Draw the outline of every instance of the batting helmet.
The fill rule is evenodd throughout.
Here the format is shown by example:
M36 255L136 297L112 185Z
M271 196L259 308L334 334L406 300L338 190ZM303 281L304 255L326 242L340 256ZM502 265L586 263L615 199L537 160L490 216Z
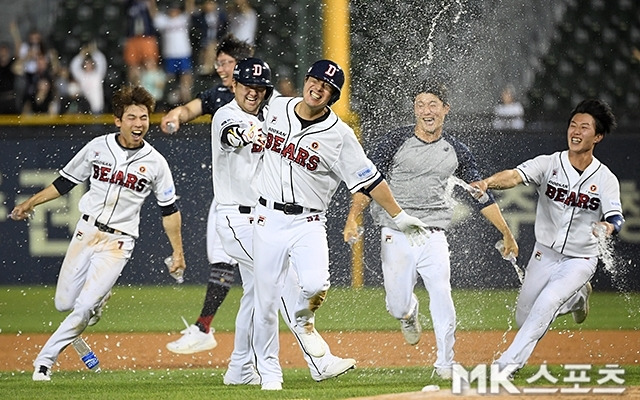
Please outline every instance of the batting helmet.
M233 77L235 81L247 86L262 86L268 88L265 97L265 101L269 99L274 89L271 79L271 70L267 63L257 58L248 58L238 62L234 68Z
M341 67L336 63L330 60L318 60L307 71L306 77L311 76L329 83L334 89L329 102L330 106L340 98L341 90L345 80L345 76Z

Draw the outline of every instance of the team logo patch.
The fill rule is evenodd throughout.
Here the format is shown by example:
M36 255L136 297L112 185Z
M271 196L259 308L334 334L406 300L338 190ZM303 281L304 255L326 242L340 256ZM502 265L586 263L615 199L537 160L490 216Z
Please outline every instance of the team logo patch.
M272 124L276 122L277 120L277 116L273 116L270 123Z
M361 170L357 172L357 176L360 178L364 178L370 176L372 172L371 168L369 167L366 168Z
M597 192L598 188L597 185L594 184L590 185L590 189L589 187L590 192L594 193Z
M319 143L318 142L314 142L311 144L311 148L314 150L318 150L319 146Z
M393 236L391 235L386 235L384 240L386 244L387 243L392 243L393 241Z
M264 226L266 218L262 215L259 215L257 221L257 225L262 226Z
M139 172L141 173L145 173L146 171L146 167L144 166L140 166L139 168Z
M540 261L542 257L542 253L539 251L538 250L535 254L534 258L539 261Z
M555 177L557 177L557 171L555 168L552 172L552 176Z
M83 232L79 231L76 234L76 239L80 241L84 240L83 239L83 235L84 236Z
M98 159L100 155L100 152L94 151L93 159L94 157L94 159Z

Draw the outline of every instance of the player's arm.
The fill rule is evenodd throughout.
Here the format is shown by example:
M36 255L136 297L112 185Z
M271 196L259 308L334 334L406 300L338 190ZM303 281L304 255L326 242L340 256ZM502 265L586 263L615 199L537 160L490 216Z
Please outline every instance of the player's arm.
M502 214L497 204L495 203L483 208L481 212L485 218L493 224L503 235L504 249L502 255L506 257L511 253L516 257L518 256L519 250L517 243Z
M169 272L173 273L179 269L185 269L186 267L184 256L182 236L181 233L181 214L174 203L168 206L161 207L163 216L162 217L162 221L163 227L168 238L172 248L173 264L172 268Z
M480 189L483 193L488 189L502 190L512 188L524 182L520 173L515 169L511 169L509 170L504 170L480 181L471 183L471 186Z
M361 223L362 214L371 202L371 198L361 192L357 192L352 195L351 206L345 224L343 232L344 241L349 243L358 239L359 235L358 229Z
M163 133L171 134L177 131L182 123L187 123L203 115L202 101L200 98L196 98L184 105L179 106L172 109L162 118L160 126ZM173 124L172 128L168 124Z
M14 220L23 220L29 218L37 205L42 204L55 199L70 191L76 184L63 177L58 177L53 183L23 202L15 206L10 215L10 218Z
M411 245L417 244L420 245L424 244L426 233L426 225L421 220L406 213L400 206L395 199L386 180L382 179L376 186L367 188L367 192L391 217L398 229L406 235Z

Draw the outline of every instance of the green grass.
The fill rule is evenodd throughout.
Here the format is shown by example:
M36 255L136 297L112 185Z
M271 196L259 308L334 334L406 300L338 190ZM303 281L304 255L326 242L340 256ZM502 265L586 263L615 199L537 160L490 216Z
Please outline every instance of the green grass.
M431 368L408 367L404 368L369 368L357 369L332 380L317 383L309 379L307 369L285 369L283 391L277 392L265 392L254 386L239 386L229 387L223 385L221 373L210 370L197 369L154 371L106 371L100 374L83 372L58 371L51 382L32 382L30 372L21 374L0 372L0 386L4 399L33 399L37 398L79 400L117 399L121 400L140 399L175 399L180 400L217 399L233 400L264 399L311 399L326 400L420 391L426 385L438 385L443 391L451 388L451 382L431 377ZM518 387L530 388L536 386L559 388L572 386L561 381L568 374L560 367L551 367L549 372L560 381L554 385L543 379L532 385L524 381L535 374L539 368L533 366L522 369L514 383ZM627 366L623 377L625 387L640 385L640 366ZM587 375L594 381L600 376L593 372ZM612 384L618 388L624 385ZM581 384L586 387L595 385Z
M258 387L229 387L222 385L222 369L197 369L109 371L94 375L85 371L55 371L54 380L46 383L31 382L31 372L0 371L0 390L4 398L17 399L47 398L52 399L215 399L244 400L257 398L272 399L339 399L416 391L429 384L437 384L443 389L450 388L450 382L431 378L432 367L408 367L404 368L359 368L335 379L318 383L311 380L307 369L284 369L284 390L280 392L261 392ZM192 323L199 313L206 290L204 286L173 285L136 287L116 286L100 323L85 332L175 332L183 328L180 315ZM321 331L343 331L398 330L398 322L385 311L383 290L379 288L350 289L336 288L330 290L327 300L318 313L318 326ZM0 291L0 334L53 332L67 313L56 312L53 303L54 287L1 286ZM456 290L453 294L457 312L459 330L508 330L513 324L513 309L518 292L505 290ZM640 294L593 292L590 315L581 328L588 330L637 330L640 305ZM233 331L235 314L241 293L239 288L233 288L213 321L217 331ZM524 382L538 371L539 366L526 366L519 375L515 383L527 387L536 385L563 387L562 378L568 374L558 366L551 366L551 372L561 380L553 386L543 380L533 384ZM422 322L425 329L431 329L427 292L422 288L416 291L421 303ZM625 387L640 385L640 366L624 366ZM553 325L553 329L574 328L571 317L561 317ZM591 376L593 382L597 377L595 365Z
M106 307L100 324L89 328L86 332L172 332L183 329L182 315L192 324L199 314L206 289L203 285L171 285L167 286L116 286ZM398 322L387 313L384 302L384 291L380 288L365 288L361 289L333 288L329 292L326 302L317 313L317 324L321 331L367 331L374 330L389 331L398 329ZM55 287L0 286L0 333L32 333L53 332L67 314L56 311L53 302ZM517 292L513 290L454 290L453 295L456 307L459 330L506 330L514 324L513 311ZM631 330L638 329L638 318L640 311L640 293L594 292L591 298L590 316L580 328L590 330L598 329ZM217 332L234 331L235 315L242 289L234 287L219 310L214 322ZM431 330L431 322L428 309L428 295L424 289L415 290L420 300L423 327ZM571 316L562 316L554 323L553 327L564 327Z

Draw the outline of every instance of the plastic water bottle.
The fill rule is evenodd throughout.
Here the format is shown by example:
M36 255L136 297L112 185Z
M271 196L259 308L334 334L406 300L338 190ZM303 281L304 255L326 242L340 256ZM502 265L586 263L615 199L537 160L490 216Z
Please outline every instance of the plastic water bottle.
M79 336L71 343L73 347L79 355L89 370L93 371L97 373L101 372L101 369L99 365L99 361L97 357L83 338Z
M176 125L172 122L168 122L167 125L167 132L171 134L176 132L177 130L177 129Z
M180 284L184 282L183 273L184 275L184 269L179 269L175 271L176 272L169 272L172 277L176 280L176 282ZM173 258L174 257L170 256L166 258L165 257L164 262L168 269L170 271L173 265Z

